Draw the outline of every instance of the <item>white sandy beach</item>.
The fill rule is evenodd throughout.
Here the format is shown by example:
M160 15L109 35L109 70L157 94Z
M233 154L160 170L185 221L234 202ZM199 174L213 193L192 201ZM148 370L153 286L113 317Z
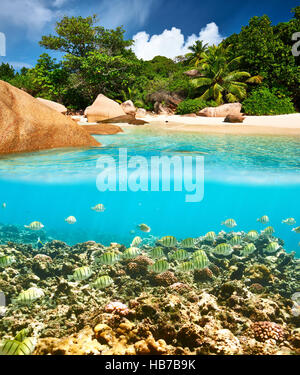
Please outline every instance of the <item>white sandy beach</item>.
M184 132L210 133L225 134L248 135L281 135L300 136L300 113L295 114L272 116L244 116L246 117L243 124L234 124L224 123L224 118L210 117L190 117L175 115L168 116L166 115L147 115L139 119L146 121L152 127L162 130ZM122 123L114 125L117 125L123 128L135 126ZM80 125L96 125L96 123L79 122Z
M153 126L171 131L197 132L206 133L236 134L247 135L255 134L260 135L293 135L300 136L300 113L295 114L272 116L246 116L243 124L234 124L224 123L224 118L208 117L188 117L176 115L171 116L159 115L156 116L148 115L140 119L148 122Z

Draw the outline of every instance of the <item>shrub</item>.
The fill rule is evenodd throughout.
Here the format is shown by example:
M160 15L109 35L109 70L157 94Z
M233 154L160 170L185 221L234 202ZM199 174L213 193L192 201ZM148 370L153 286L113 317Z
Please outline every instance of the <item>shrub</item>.
M253 91L248 98L244 100L243 105L243 112L249 115L277 115L294 113L295 109L291 99L285 96L278 97L275 93L270 91L267 87L263 87Z
M218 105L213 101L211 101L207 102L203 100L198 98L199 99L189 99L185 100L180 103L179 104L176 111L177 114L181 115L193 113L196 113L203 109L207 107L214 107Z

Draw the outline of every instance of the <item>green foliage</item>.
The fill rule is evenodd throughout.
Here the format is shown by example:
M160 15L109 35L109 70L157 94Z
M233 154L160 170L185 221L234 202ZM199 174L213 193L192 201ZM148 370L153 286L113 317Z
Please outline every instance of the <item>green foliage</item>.
M217 103L213 101L209 101L209 102L203 100L199 98L195 99L189 99L185 100L180 103L179 104L177 108L176 113L180 115L195 113L196 113L203 109L207 107L213 107L217 106Z
M202 92L200 98L206 101L212 99L219 104L223 104L225 100L228 102L238 102L245 98L247 94L247 83L261 83L261 76L252 77L248 72L238 70L239 65L242 58L241 56L233 58L231 56L231 45L225 47L221 45L209 47L207 51L201 55L200 67L201 77L193 79L191 83Z
M158 55L150 61L139 60L131 50L133 40L125 40L123 28L109 29L99 26L96 15L88 17L64 17L57 22L54 35L43 36L40 45L49 50L59 51L64 54L62 61L57 61L47 54L41 55L35 67L17 72L8 64L0 64L0 78L26 91L32 95L61 102L70 108L82 109L91 104L100 92L120 102L130 99L135 105L149 110L153 110L153 101L149 99L152 94L161 93L179 98L201 98L193 100L185 100L178 106L178 113L198 112L204 106L215 104L206 102L212 99L219 104L225 102L244 101L246 108L254 113L261 111L267 113L278 113L278 105L285 111L291 112L290 96L294 101L296 108L300 108L300 57L294 57L291 52L293 44L292 34L300 31L300 5L292 10L293 17L290 21L273 25L267 16L253 17L239 34L233 34L218 46L208 47L198 40L191 48L189 53L174 60ZM195 65L202 75L192 80L183 73ZM255 98L263 97L268 99L268 108L255 104ZM263 85L259 91L253 84L261 83L263 77Z
M2 63L0 66L0 80L2 80L8 82L15 77L15 72L14 68L7 63Z
M204 44L203 41L196 41L194 45L190 47L189 48L190 51L193 51L187 55L187 62L192 65L196 67L198 67L202 59L203 52L204 53L206 53L208 49L208 44Z
M226 39L223 44L224 46L233 45L231 52L232 59L233 58L243 55L240 67L243 70L247 71L252 75L260 75L264 77L264 81L269 87L274 86L283 86L287 88L291 91L293 99L300 107L300 58L293 56L291 51L293 43L292 38L292 34L300 31L300 7L298 6L293 11L296 17L287 22L273 26L270 19L266 15L261 17L254 17L249 21L249 25L243 27L239 34L235 34Z
M270 91L267 87L262 87L253 91L251 94L243 103L243 110L246 114L251 115L276 115L294 113L295 111L293 104L290 98L286 97L280 97L276 96L275 92Z
M122 92L126 91L128 87L133 84L135 77L139 72L140 64L137 59L129 59L123 56L111 56L95 51L89 53L86 58L82 59L81 63L79 76L87 94L93 100L100 92L111 98L116 99L122 96Z
M37 62L36 66L32 69L30 73L33 78L33 82L39 89L39 96L40 96L46 99L53 100L62 101L63 97L66 92L66 87L68 80L68 74L67 70L63 68L62 63L57 63L56 59L52 59L47 53L41 55Z

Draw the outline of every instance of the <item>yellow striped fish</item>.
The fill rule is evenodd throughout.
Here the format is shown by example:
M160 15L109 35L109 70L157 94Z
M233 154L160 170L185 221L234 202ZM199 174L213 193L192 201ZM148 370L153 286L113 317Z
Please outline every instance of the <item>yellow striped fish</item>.
M141 237L137 236L133 239L133 240L131 244L131 247L138 247L142 241Z
M220 243L222 244L217 245L212 251L214 254L219 255L227 256L232 254L233 250L230 244L224 243Z
M164 236L166 237L162 237L159 241L159 243L163 245L165 247L176 247L177 241L175 237L173 236Z
M74 216L70 216L64 220L66 221L66 222L71 225L75 224L77 221L75 217Z
M167 261L160 259L162 260L157 260L154 264L149 266L148 269L150 271L157 273L162 273L168 270L169 269L169 265Z
M28 337L29 331L29 329L27 328L25 328L23 329L17 333L17 334L14 339L20 342L24 341L24 339Z
M244 248L243 247L242 253L244 256L248 256L255 252L256 250L256 248L254 244L252 243L247 244Z
M206 254L204 250L201 249L196 251L192 254L192 258L194 258L198 256L203 256L203 252L204 253Z
M97 259L97 263L98 262L104 265L112 265L119 261L120 260L120 256L117 253L113 252L107 252L103 254Z
M229 241L229 242L232 246L236 246L240 244L242 240L241 236L236 235L232 237Z
M14 256L1 256L0 259L0 268L4 268L9 266L15 262L15 260Z
M36 287L32 287L25 291L21 292L19 296L15 299L11 301L14 303L28 305L37 300L40 298L44 297L44 291Z
M293 228L292 231L294 231L294 232L299 234L300 232L300 225L299 227Z
M246 237L250 240L252 241L256 241L259 237L259 235L257 231L256 230L252 230L248 232Z
M195 247L194 239L192 238L188 238L181 241L181 245L180 246L184 249L191 249Z
M90 208L93 210L99 213L104 212L105 210L105 208L103 204L98 204L95 206Z
M277 251L280 247L280 245L276 242L270 242L265 249L266 252L269 253L273 253L277 252Z
M284 220L282 220L282 223L289 225L294 225L296 224L296 220L293 218L288 218Z
M132 259L137 257L140 253L140 249L135 247L131 247L127 249L126 249L122 255L122 258L125 259Z
M43 227L44 229L44 225L41 222L36 221L32 222L32 223L28 225L24 225L24 227L34 231L38 231L42 229Z
M3 355L31 355L34 351L36 346L37 340L34 338L25 338L22 342L15 340L5 340L1 343L0 348L0 354Z
M210 241L215 241L216 237L216 236L215 232L211 231L207 233L204 237L205 240Z
M99 289L103 289L113 284L113 279L107 275L105 275L98 278L97 278L95 282L90 284L91 287Z
M93 273L92 269L91 268L87 266L84 266L76 269L75 270L72 276L68 276L68 280L81 281L88 279Z
M184 272L188 272L193 270L194 269L194 265L192 261L188 261L188 262L181 263L178 267L179 270Z
M237 224L234 219L227 219L226 221L222 222L222 225L224 225L229 228L233 228L233 227L237 226Z
M172 253L169 253L169 258L175 260L180 261L184 260L189 257L189 253L184 249L179 249Z
M262 217L257 219L257 221L263 224L267 224L269 221L269 217L266 215L262 216Z
M209 263L209 260L204 250L202 255L198 255L197 257L193 257L193 259L192 261L195 269L202 269L207 267Z
M265 234L268 235L272 235L275 231L273 227L271 226L268 227L263 230L264 235Z
M138 224L138 228L143 232L148 233L152 230L151 229L148 225L144 224L140 224L139 226Z
M153 248L150 252L150 254L149 254L151 258L156 259L164 258L165 256L163 249L160 247L157 247Z

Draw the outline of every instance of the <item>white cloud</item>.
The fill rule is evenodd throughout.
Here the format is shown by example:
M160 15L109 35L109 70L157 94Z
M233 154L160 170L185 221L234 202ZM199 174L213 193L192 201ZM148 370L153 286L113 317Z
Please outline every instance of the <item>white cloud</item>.
M27 63L22 62L10 61L12 62L8 62L10 66L11 65L16 69L14 70L19 70L24 67L29 69L33 68L33 66Z
M103 0L99 6L97 10L99 17L100 24L104 26L104 27L113 28L123 25L128 29L135 26L143 26L145 22L148 18L153 7L157 2L157 0Z
M200 31L198 36L194 34L190 35L186 40L180 29L174 27L170 30L165 30L160 34L151 36L144 31L140 32L133 36L135 43L133 49L139 59L150 60L156 56L161 55L170 58L175 58L176 56L183 55L189 52L188 47L194 44L197 40L201 40L209 45L218 44L222 41L223 37L220 35L218 26L213 22L208 24Z
M53 18L53 12L48 8L45 5L42 0L1 0L0 24L17 27L21 27L26 29L28 33L32 35L37 32L41 31L47 23L51 22Z

